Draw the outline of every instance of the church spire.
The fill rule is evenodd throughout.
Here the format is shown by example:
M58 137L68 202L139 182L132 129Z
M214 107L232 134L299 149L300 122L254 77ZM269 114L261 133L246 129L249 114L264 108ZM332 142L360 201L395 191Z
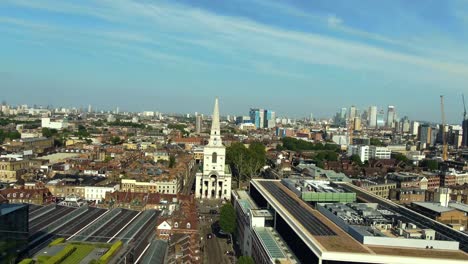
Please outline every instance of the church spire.
M209 144L212 145L221 145L220 128L219 106L218 102L218 99L216 96L215 100L214 111L213 109L212 123L210 137Z

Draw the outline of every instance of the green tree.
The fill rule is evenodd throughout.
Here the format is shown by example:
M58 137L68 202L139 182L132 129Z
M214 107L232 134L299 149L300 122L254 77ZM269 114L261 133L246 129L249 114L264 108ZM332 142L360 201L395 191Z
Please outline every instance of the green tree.
M420 167L424 167L432 171L437 170L439 168L439 164L436 160L432 160L426 159L427 160L423 160L420 164Z
M370 145L377 146L385 146L385 144L380 140L375 138L371 138L370 141Z
M58 134L58 133L57 129L42 128L42 135L45 137L49 138Z
M0 143L3 143L5 139L11 139L9 140L17 139L21 138L21 134L17 131L6 132L2 130L0 130Z
M341 149L338 145L330 143L323 144L321 143L314 143L303 140L287 137L285 137L281 139L281 140L283 144L283 148L294 151L301 151L328 150L337 152Z
M229 202L221 207L219 223L222 230L225 232L233 234L235 230L236 226L236 215L234 207Z
M363 164L360 157L358 155L354 154L350 157L350 160L356 164L356 165L360 166L364 165Z
M111 143L114 145L120 144L122 142L120 137L119 136L115 136L111 138Z
M239 258L237 263L240 264L254 264L254 259L253 261L252 257L248 256L242 256Z
M246 148L241 142L237 142L232 144L227 148L226 153L226 160L229 165L233 168L233 175L234 179L238 182L238 188L240 188L242 181L248 181L253 177L257 176L260 171L266 163L266 154L265 145L260 142L254 142L249 145L249 148Z
M169 160L169 168L174 168L174 167L176 163L176 159L174 155L170 155Z
M246 156L248 157L246 169L247 173L246 178L246 180L250 180L253 177L257 176L261 169L265 166L266 162L266 153L265 146L263 143L259 142L254 142L249 145L249 147L247 150Z
M397 159L395 160L406 162L404 163L410 164L411 162L406 156L400 153L392 153L392 158Z
M248 159L247 154L247 150L243 144L239 142L235 142L230 145L226 150L226 160L229 165L234 169L233 171L233 175L234 179L238 182L238 188L240 188L243 177L244 174L247 166Z

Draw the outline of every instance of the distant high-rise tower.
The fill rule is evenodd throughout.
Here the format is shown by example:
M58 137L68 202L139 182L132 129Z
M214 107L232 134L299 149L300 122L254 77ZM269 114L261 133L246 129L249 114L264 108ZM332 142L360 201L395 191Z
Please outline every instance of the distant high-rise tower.
M354 119L357 115L357 110L355 106L351 106L349 109L348 120L350 121L354 121Z
M203 155L204 153L203 164L203 172L197 173L196 178L196 188L195 192L196 198L209 199L221 199L230 200L231 194L231 175L225 164L226 149L223 145L220 133L220 124L218 100L216 97L214 108L209 142L204 148Z
M466 111L466 107L465 102L464 95L462 95L464 109L462 125L462 133L463 131L462 137L462 141L461 146L464 147L468 147L468 120Z
M356 131L361 131L361 118L359 117L355 117L354 120L353 124L354 124L353 130L354 129Z
M340 114L340 118L343 120L345 120L347 115L347 109L345 108L341 108Z
M427 146L431 145L432 137L433 132L431 126L427 124L421 124L419 128L418 138L421 143L422 144L426 144L426 146Z
M463 130L462 138L462 142L461 146L466 147L468 147L468 119L464 119L462 123L462 132Z
M92 107L89 103L88 108L88 113L91 113L92 111Z
M385 113L384 110L379 110L377 114L376 121L376 126L380 128L380 127L384 127L385 126L385 122L384 117Z
M377 125L377 107L375 106L371 106L370 108L369 106L368 119L369 124L368 122L370 128L375 128Z
M388 106L387 117L387 127L389 127L389 128L393 127L393 123L397 120L395 120L395 107L393 106Z
M251 108L249 112L250 119L253 124L255 124L256 128L270 128L275 127L276 123L276 115L274 111L269 110L265 109Z
M201 133L202 129L202 119L201 115L196 115L196 125L195 123L196 130L195 128L196 132L197 133Z

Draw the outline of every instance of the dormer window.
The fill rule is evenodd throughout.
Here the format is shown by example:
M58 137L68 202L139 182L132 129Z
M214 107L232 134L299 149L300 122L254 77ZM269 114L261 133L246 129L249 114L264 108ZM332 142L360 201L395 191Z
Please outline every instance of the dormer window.
M175 222L174 225L175 228L178 228L178 222Z
M191 224L189 223L187 223L186 226L187 229L190 229L191 228Z

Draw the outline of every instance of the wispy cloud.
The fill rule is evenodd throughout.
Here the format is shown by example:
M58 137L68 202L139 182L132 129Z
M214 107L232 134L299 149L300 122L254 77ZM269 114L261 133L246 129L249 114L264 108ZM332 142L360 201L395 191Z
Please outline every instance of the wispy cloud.
M81 28L73 29L73 33L66 33L66 26L58 25L52 26L62 28L60 34L69 34L78 33L85 36L81 41L96 41L96 37L105 42L119 41L131 43L135 46L125 45L126 49L136 51L147 58L180 63L188 61L206 66L219 66L216 56L223 56L236 62L231 67L238 69L260 70L274 75L283 72L288 76L301 76L295 68L282 67L283 64L328 65L350 70L363 70L384 73L406 72L413 68L417 68L435 73L450 74L466 80L468 74L468 65L459 63L405 53L375 45L317 34L294 31L260 23L243 17L223 16L200 9L165 1L156 3L135 1L109 0L94 1L89 5L81 5L52 1L42 1L16 0L9 3L29 8L40 9L67 14L74 14L90 16L112 22L117 26L126 25L125 29L99 29ZM333 29L367 38L395 44L400 44L397 40L347 27L346 22L334 15L324 16L324 23ZM309 16L317 20L323 19L319 16L306 14L295 8L288 7L287 11L296 15ZM34 25L17 20L7 22L27 27L34 27ZM191 50L185 55L177 54L182 49ZM277 3L262 1L273 6L282 7ZM156 46L152 51L148 45L160 45L161 51Z

